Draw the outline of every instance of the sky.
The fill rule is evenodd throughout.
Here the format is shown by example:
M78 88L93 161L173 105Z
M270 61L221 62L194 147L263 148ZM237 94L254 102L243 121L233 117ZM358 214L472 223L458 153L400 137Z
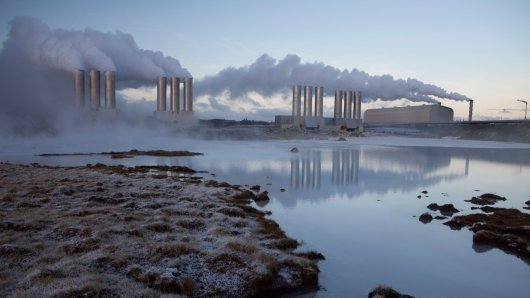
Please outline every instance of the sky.
M162 52L177 59L197 79L212 75L227 67L239 67L251 64L264 53L280 61L288 54L296 54L305 62L320 62L342 69L358 69L373 75L389 74L396 78L413 78L474 99L475 118L522 118L524 105L516 99L530 101L530 0L501 0L432 1L428 0L322 1L269 0L265 1L161 1L80 1L50 0L46 1L0 0L0 42L6 40L10 21L16 16L29 16L37 18L54 29L83 30L87 27L104 32L120 31L132 35L140 48ZM215 99L209 97L197 98L199 110L204 107L203 116L229 116L235 111L225 111L228 104L240 106L238 118L260 118L259 110L243 100L231 102L222 97ZM279 110L290 110L290 101L287 95L267 98L251 93L249 100L271 105ZM154 101L156 92L151 87L123 91L130 100L144 98ZM468 104L462 101L442 100L442 104L454 108L456 120L467 118ZM410 103L398 100L394 102L374 102L364 107L397 106ZM270 113L263 113L261 117L272 119ZM224 102L217 111L215 105Z

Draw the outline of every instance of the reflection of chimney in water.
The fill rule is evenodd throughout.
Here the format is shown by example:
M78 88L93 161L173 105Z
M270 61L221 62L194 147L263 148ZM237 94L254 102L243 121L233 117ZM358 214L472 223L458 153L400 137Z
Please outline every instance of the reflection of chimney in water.
M342 150L336 150L332 152L332 184L336 185L341 184L346 185L353 184L357 184L358 180L359 160L359 150L352 150L344 149Z
M298 189L299 183L299 160L297 159L291 159L291 188L294 189Z
M316 151L314 152L313 153L312 159L313 167L313 174L312 187L315 188L320 188L321 180L321 153L320 151Z
M308 158L306 157L305 157L302 162L302 181L303 183L302 187L303 189L307 189L309 187L310 173L310 163Z
M351 177L350 175L351 179L350 178L351 183L356 184L358 183L359 160L359 150L351 150Z
M469 153L466 154L465 170L465 176L468 176L469 172Z
M341 167L339 184L346 184L346 176L348 165L346 162L346 158L345 157L348 152L346 149L345 149L340 152L340 156L341 164L340 162Z
M339 179L340 175L340 152L339 152L336 150L335 149L332 153L332 184L338 184Z

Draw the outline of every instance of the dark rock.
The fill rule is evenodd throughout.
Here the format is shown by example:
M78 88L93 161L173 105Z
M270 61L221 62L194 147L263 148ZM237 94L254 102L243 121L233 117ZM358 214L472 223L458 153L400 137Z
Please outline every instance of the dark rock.
M245 190L233 196L234 199L239 200L254 199L256 197L254 193L249 190Z
M504 197L502 197L494 194L486 193L477 197L473 197L469 200L464 201L469 202L476 205L483 205L481 206L488 205L493 205L499 201L504 201L507 199Z
M420 193L425 194L429 193L428 192L427 190L424 190Z
M283 188L280 189L281 192L285 192L286 190Z
M529 206L530 206L530 200L528 201L526 201L525 204Z
M289 151L293 153L298 153L299 151L300 150L296 147L294 147Z
M255 201L268 201L269 199L268 193L269 192L265 191L263 192L262 192L256 195L254 198Z
M367 295L370 298L380 297L383 298L412 298L414 297L406 294L402 294L398 292L390 287L379 285Z
M440 211L441 214L445 216L451 216L455 213L459 212L459 210L455 208L453 204L449 204L439 205L436 203L432 203L427 206L427 208L433 211Z
M423 196L419 195L417 197L418 199L422 199L420 198Z
M431 215L428 213L422 213L424 214L420 215L419 220L420 221L425 224L430 223L433 219L432 215Z
M449 217L441 216L435 216L434 219L439 220L444 220L448 218Z
M259 186L261 185L255 185L249 188L251 189L251 190L259 192L261 187Z
M338 141L345 141L347 140L343 137L341 137L336 140Z
M444 223L454 229L460 229L463 227L467 227L474 232L473 240L474 244L481 245L487 245L498 248L508 253L513 254L519 257L530 265L530 250L527 249L530 247L530 231L529 227L530 219L530 214L524 213L516 209L499 208L486 206L481 208L481 210L492 214L481 213L457 216L448 222Z

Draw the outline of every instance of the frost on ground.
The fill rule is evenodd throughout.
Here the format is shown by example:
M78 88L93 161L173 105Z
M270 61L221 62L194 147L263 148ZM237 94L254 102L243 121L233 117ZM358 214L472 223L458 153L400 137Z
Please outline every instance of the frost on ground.
M214 181L205 181L192 175L193 170L183 167L139 167L133 168L100 165L71 168L59 168L34 165L28 166L0 163L0 296L159 296L163 294L175 294L189 296L234 296L277 295L292 291L316 289L318 282L318 269L315 261L322 255L315 253L294 253L298 241L288 238L275 222L267 218L265 213L250 206L254 193L236 186Z

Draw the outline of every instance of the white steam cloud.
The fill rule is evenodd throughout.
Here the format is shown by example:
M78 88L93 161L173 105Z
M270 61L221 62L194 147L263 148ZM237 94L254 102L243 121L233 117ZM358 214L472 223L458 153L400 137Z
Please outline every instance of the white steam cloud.
M187 77L191 76L189 72L181 66L178 60L155 51L140 49L131 35L117 31L113 33L104 33L87 27L84 31L76 30L66 30L62 29L52 30L47 25L36 19L28 17L15 17L10 24L9 39L4 43L4 47L16 47L33 62L41 66L59 70L70 71L74 69L93 69L118 71L119 80L152 81L158 76L174 76Z
M405 98L417 102L437 102L437 98L460 101L470 99L466 96L456 93L450 93L443 89L434 85L424 83L415 79L394 79L391 75L373 76L359 69L343 70L320 63L301 63L301 58L296 55L288 55L283 59L278 61L265 54L250 65L237 68L232 67L226 68L213 76L208 76L197 82L195 94L216 96L225 93L234 98L240 97L253 91L267 97L279 92L288 92L293 84L323 86L327 95L331 96L336 89L349 89L362 91L364 100L374 100L378 99L387 101Z

